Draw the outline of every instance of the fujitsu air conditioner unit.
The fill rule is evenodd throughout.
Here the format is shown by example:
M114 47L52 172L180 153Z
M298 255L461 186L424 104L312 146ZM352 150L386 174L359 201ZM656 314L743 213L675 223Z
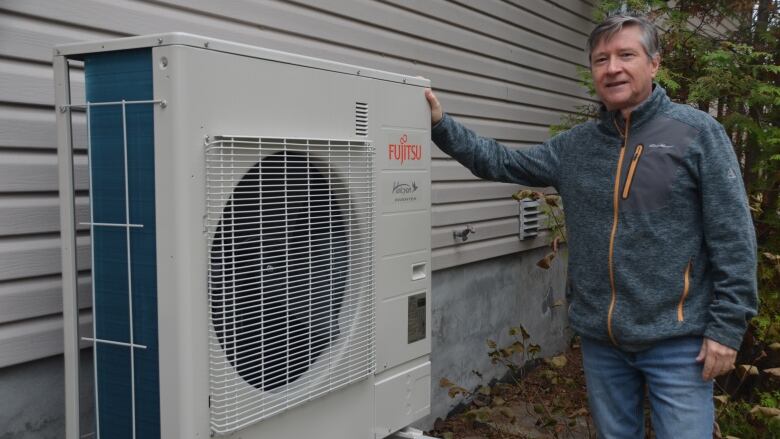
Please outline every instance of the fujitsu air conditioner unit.
M422 91L426 80L186 34L173 33L57 47L54 56L59 139L65 311L68 434L78 434L77 358L79 341L94 347L96 430L97 438L310 438L384 438L430 412L430 113ZM91 242L93 333L77 335L76 270L75 235L89 230ZM73 191L73 156L87 149L89 192ZM72 144L83 120L86 145ZM84 96L79 98L75 84L83 65ZM90 212L77 218L76 210L86 200Z

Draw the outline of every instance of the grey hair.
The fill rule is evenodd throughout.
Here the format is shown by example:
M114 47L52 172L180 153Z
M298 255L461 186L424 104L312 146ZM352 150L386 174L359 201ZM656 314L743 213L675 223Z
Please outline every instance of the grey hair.
M660 44L658 34L656 27L643 16L639 16L616 14L607 18L593 29L587 41L586 47L589 61L593 50L601 41L610 39L619 32L626 26L638 26L641 32L641 43L648 57L652 59L660 53Z

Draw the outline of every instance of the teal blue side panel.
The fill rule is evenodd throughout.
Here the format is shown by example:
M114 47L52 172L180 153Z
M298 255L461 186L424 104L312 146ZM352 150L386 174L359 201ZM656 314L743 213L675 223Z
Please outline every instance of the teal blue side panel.
M95 226L92 238L94 256L93 279L95 294L96 335L99 339L130 343L130 324L132 315L133 343L147 347L143 349L97 343L97 394L100 438L132 439L133 407L135 411L135 438L160 438L159 376L157 324L157 307L153 104L130 104L125 106L127 149L127 176L125 169L123 117L121 105L91 107L90 114L92 201L93 222L98 223L126 224L129 204L129 223L144 226L129 229L129 272L127 230L122 227ZM153 99L151 48L93 54L85 57L86 98L89 103L148 100ZM125 196L125 181L127 177L129 198ZM131 359L134 364L134 382L131 377ZM132 313L129 294L132 289ZM133 386L135 402L133 406Z

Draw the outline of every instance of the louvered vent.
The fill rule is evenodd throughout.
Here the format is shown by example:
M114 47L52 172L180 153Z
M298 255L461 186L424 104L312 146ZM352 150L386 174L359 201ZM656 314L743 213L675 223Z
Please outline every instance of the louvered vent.
M355 120L356 128L355 135L364 137L368 135L368 104L361 102L356 102Z
M541 221L544 216L539 200L524 199L519 201L519 236L521 240L536 237L540 231L541 225Z
M215 433L229 433L361 379L374 372L374 303L375 281L373 264L374 230L373 219L375 191L372 144L362 141L220 137L207 146L207 227L209 246L208 291L210 322L210 362L211 426Z

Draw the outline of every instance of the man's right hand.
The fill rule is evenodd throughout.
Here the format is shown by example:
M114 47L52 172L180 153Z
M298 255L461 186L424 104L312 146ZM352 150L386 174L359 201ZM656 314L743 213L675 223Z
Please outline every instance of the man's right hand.
M425 96L430 106L431 110L431 124L432 126L436 124L441 120L443 116L443 112L442 107L436 96L430 88L425 88Z

